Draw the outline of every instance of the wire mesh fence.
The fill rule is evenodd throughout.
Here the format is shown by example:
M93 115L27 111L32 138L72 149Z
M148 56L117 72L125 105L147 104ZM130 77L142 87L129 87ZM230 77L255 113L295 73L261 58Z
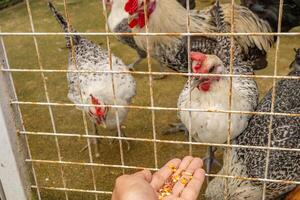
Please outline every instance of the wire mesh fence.
M105 1L77 1L68 3L68 1L53 1L64 15L69 24L68 29L70 33L61 33L57 27L53 32L53 27L56 22L48 10L46 1L34 1L26 0L24 4L19 5L4 13L5 22L0 23L3 27L0 33L1 43L4 50L2 72L9 77L13 87L13 93L10 104L18 109L16 115L22 123L21 129L16 133L25 138L28 155L26 162L31 165L32 181L31 187L36 199L109 199L112 191L115 178L122 174L142 169L156 170L169 159L178 156L191 155L203 157L207 146L222 147L227 153L227 158L223 162L228 167L224 174L217 174L217 168L205 176L224 178L225 182L224 199L228 199L228 180L237 179L262 182L263 186L262 199L266 199L266 183L300 184L300 181L294 181L283 179L268 179L269 159L270 150L300 152L299 148L277 147L271 146L272 130L272 120L274 116L300 117L300 113L281 113L274 111L274 105L276 93L275 88L277 80L290 79L299 80L299 76L285 76L288 69L287 64L291 60L285 60L280 63L283 56L289 56L280 52L280 48L290 49L290 42L299 45L300 32L281 32L281 23L283 8L283 0L280 0L278 27L278 33L236 33L233 21L235 17L231 11L231 30L227 33L191 33L190 26L190 12L186 18L187 31L183 33L154 33L149 31L146 23L145 33L111 33L107 24L108 12L105 6ZM192 36L229 36L232 44L235 36L241 37L268 35L278 36L274 47L269 54L269 64L275 67L255 75L242 74L232 74L234 48L231 44L230 57L230 74L193 74L191 68L190 58L188 55L188 73L182 73L171 71L157 71L157 62L153 59L149 45L149 38L157 36L187 36L189 42ZM137 81L137 94L131 105L118 104L115 95L116 86L112 85L114 100L113 104L103 105L85 104L80 93L82 104L72 103L67 99L68 88L65 76L71 73L78 74L100 73L112 74L112 84L118 74L132 74ZM187 139L182 135L163 135L159 133L172 121L177 121L177 111L188 111L191 119L191 112L214 113L228 114L228 125L227 142L223 144L193 141L190 133ZM176 103L180 92L186 80L196 76L215 77L225 77L230 79L230 89L227 96L229 104L227 109L178 108ZM66 69L67 54L62 36L81 35L99 43L109 51L110 70L81 70L77 68L76 57L71 39L71 54L73 58L75 69ZM231 117L236 114L251 115L270 115L270 122L267 146L241 145L231 143ZM233 110L232 105L232 82L233 78L254 78L259 84L261 98L268 88L273 87L271 112L264 112ZM231 148L243 148L267 151L264 173L264 177L254 178L233 175L229 172ZM147 51L147 59L138 66L142 68L134 71L117 71L112 68L112 52L126 62L133 60L134 52L116 41L114 36L131 35L139 37L146 36ZM78 111L75 107L88 107L111 108L116 110L117 134L112 130L100 129L100 135L93 134L93 127L85 111ZM129 109L129 114L124 124L120 122L118 109ZM100 140L100 157L96 158L94 154L92 139ZM154 80L155 76L168 75L167 80ZM125 141L131 142L131 149L127 150ZM88 31L74 33L71 28ZM223 154L221 149L217 154L221 161ZM231 0L231 8L233 11L235 2ZM201 7L209 3L197 2ZM192 124L190 119L188 130L192 130ZM187 49L189 53L191 48L188 41ZM87 144L87 151L81 151ZM282 47L282 43L286 43L287 47ZM121 132L126 132L126 138ZM199 195L202 200L205 195Z

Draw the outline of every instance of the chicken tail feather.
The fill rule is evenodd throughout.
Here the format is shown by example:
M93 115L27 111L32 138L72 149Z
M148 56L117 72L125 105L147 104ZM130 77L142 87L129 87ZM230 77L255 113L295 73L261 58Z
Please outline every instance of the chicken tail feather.
M51 11L55 17L58 22L65 33L74 32L76 32L76 30L71 27L59 11L55 8L53 4L49 1L48 4L48 6ZM74 46L75 45L78 44L80 40L80 36L78 35L65 35L67 45L67 48L71 48L71 38Z

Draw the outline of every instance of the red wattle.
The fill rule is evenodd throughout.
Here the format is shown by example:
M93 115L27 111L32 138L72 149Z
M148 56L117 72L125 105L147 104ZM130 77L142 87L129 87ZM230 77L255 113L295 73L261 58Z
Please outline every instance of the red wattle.
M199 85L198 88L199 90L201 88L201 90L206 92L209 91L211 82L212 81L208 80L204 82ZM199 87L200 85L200 88Z
M137 19L133 19L128 25L130 28L134 28L138 23L138 20Z
M140 12L138 15L138 23L141 29L142 28L145 26L145 16L143 12Z

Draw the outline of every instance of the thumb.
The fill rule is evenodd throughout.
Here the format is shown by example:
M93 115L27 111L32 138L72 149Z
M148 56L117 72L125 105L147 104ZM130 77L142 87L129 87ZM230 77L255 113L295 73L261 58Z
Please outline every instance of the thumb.
M150 171L148 170L144 170L137 172L134 174L133 175L137 177L139 177L145 180L150 183L152 179L152 175Z

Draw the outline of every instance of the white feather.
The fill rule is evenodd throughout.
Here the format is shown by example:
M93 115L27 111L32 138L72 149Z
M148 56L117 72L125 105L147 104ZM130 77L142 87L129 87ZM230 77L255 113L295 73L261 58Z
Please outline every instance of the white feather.
M112 83L112 73L98 73L68 73L69 89L68 98L75 103L80 104L80 103L87 104L91 104L90 97L91 94L98 99L99 99L102 104L110 105L114 105L116 102L116 105L129 105L133 97L135 96L136 86L134 78L129 74L114 74L114 80L115 96L116 98L114 102L114 97ZM102 59L97 63L91 62L77 63L77 69L80 70L107 71L111 71L109 63L108 55L106 52L103 56L107 56L107 59ZM114 108L110 108L107 114L105 123L108 128L115 128L117 125L116 117L115 113L116 109ZM112 71L129 71L127 66L118 58L112 55ZM127 114L127 109L123 108L118 109L119 119L120 124L124 120ZM69 64L69 70L76 70L76 68L73 64ZM87 112L91 108L85 107L78 107L78 109L82 109ZM81 93L82 95L82 102L81 99Z
M111 11L108 18L108 25L110 30L113 31L115 28L120 22L126 18L128 18L128 13L125 12L124 7L126 0L115 0L113 3Z
M228 95L230 90L230 82L228 78L223 78L218 81L214 81L211 86L211 88L207 92L200 90L196 87L191 91L191 105L189 101L189 92L188 88L182 91L179 98L178 107L188 109L190 104L192 109L211 110L222 110L220 111L230 110L229 105L229 99ZM190 133L194 140L201 142L218 143L223 143L227 141L227 136L229 124L228 119L228 113L202 112L195 112L197 111L191 113L191 120L192 128ZM239 84L241 80L239 79L233 79L232 90L232 103L231 110L240 111L253 111L253 103L246 97L248 91L242 89ZM232 114L231 117L231 139L239 135L247 126L250 115ZM184 126L189 127L189 120L190 116L188 111L180 111L179 114L181 121L186 125ZM257 87L254 83L252 87Z

